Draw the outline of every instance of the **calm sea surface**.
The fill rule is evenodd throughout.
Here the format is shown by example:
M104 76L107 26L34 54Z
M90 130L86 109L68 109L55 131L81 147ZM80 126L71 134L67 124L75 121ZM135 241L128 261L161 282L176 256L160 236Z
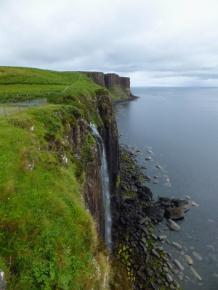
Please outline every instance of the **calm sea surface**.
M182 252L172 246L164 245L185 267L182 283L184 290L218 290L218 88L134 88L133 93L141 98L134 101L116 105L116 112L121 143L136 147L142 151L138 162L144 162L146 156L150 156L152 160L146 161L147 173L150 177L158 176L158 184L154 184L155 178L149 184L155 197L160 196L169 196L184 197L188 195L201 206L192 208L180 224L183 229L179 232L171 232L164 226L160 227L162 233L166 234L171 242L175 241L182 245ZM184 254L190 255L194 261L194 268L202 278L202 283L196 280L184 258ZM161 170L155 167L160 164Z

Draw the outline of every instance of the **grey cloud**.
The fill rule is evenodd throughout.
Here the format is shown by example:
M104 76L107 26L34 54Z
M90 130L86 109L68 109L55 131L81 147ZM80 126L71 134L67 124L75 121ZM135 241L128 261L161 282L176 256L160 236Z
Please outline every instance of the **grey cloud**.
M89 70L112 71L131 76L133 85L188 85L192 84L199 85L218 85L218 33L215 29L218 25L218 19L216 13L218 9L218 3L214 0L163 0L91 0L45 0L32 1L24 0L1 0L0 5L1 15L0 20L0 65L33 66L61 70Z

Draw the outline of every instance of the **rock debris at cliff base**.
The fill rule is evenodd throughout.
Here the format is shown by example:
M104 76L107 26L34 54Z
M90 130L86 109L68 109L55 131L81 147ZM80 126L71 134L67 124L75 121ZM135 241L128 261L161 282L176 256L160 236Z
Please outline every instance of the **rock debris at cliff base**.
M164 287L168 289L179 289L179 285L175 280L171 268L170 260L168 255L159 244L157 236L153 233L153 225L163 220L164 211L153 202L152 198L152 194L150 190L146 185L146 177L142 172L136 161L134 153L130 152L127 148L120 147L120 180L119 191L116 198L113 202L113 229L114 251L115 255L118 255L121 262L126 268L127 273L132 285L132 289L160 289Z

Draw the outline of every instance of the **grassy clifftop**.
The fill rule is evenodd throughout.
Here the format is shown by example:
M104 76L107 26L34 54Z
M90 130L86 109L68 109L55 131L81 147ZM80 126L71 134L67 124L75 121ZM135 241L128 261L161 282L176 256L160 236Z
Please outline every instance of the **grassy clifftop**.
M86 141L81 149L81 155L79 159L75 156L70 139L72 130L77 124L77 120L81 119L99 124L101 121L97 113L95 105L95 98L101 88L86 77L77 73L62 73L33 69L0 67L0 103L19 102L39 98L47 98L49 104L32 108L26 108L20 112L14 111L0 117L0 269L5 272L8 288L15 290L44 289L69 290L104 289L105 274L107 270L105 254L100 249L93 220L85 208L82 195L84 180L84 168L95 141L89 132Z
M54 103L68 103L74 101L78 101L78 97L94 96L96 90L100 87L89 79L86 75L75 72L60 72L28 68L0 67L0 102L6 102L28 100L38 98L47 98L49 102Z

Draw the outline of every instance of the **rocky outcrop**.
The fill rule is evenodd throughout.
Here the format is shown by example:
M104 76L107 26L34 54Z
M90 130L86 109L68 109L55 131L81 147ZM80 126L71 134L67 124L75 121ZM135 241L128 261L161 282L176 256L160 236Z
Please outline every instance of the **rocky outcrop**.
M120 77L119 75L112 73L108 73L110 74L105 74L105 84L108 89L113 91L119 88L123 91L124 95L125 93L128 98L129 98L132 96L130 88L130 78L126 77Z
M116 98L117 99L132 99L136 97L131 93L130 81L130 77L122 77L117 74L113 73L107 73L105 74L101 72L82 72L84 73L96 83L108 89Z
M105 86L105 74L102 72L85 72L86 75L90 78L96 83L99 85L103 86L104 88Z
M160 208L164 209L165 213L165 217L173 220L177 220L184 219L185 215L185 214L192 206L192 201L189 199L168 198L164 197L159 197L157 204Z

